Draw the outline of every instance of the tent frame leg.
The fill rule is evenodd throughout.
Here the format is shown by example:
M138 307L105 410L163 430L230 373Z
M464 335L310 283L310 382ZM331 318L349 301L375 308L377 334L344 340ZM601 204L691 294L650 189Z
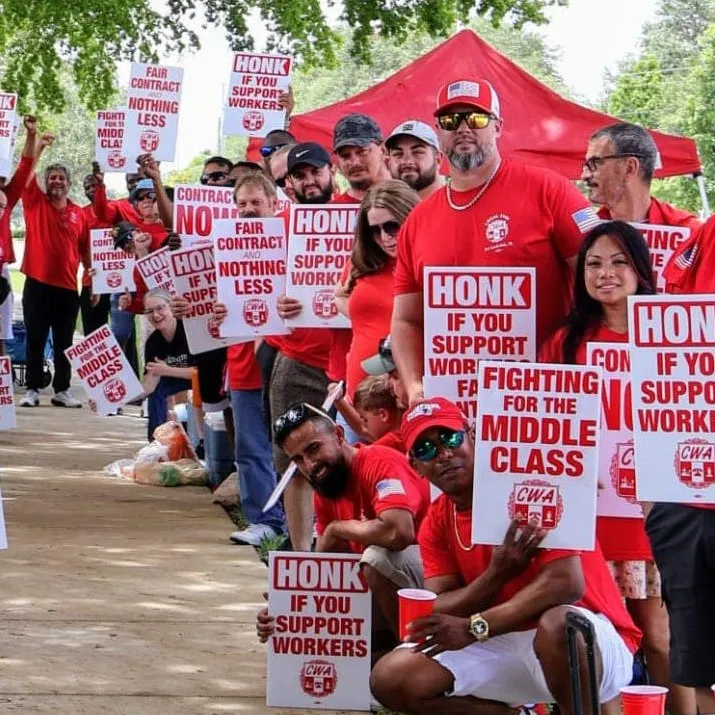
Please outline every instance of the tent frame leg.
M697 183L701 201L702 209L703 219L709 218L711 214L706 188L705 179L702 173L694 175Z

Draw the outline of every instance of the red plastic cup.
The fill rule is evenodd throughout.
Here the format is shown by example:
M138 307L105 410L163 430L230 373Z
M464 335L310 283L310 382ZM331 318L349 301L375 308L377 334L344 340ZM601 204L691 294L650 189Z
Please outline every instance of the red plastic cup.
M436 594L430 591L422 589L401 589L397 591L399 606L399 636L402 641L406 640L409 633L407 629L408 624L420 617L428 616L433 612L434 602L437 598Z
M620 691L621 695L623 715L664 715L665 709L666 696L668 692L668 688L657 686L638 685L622 687Z

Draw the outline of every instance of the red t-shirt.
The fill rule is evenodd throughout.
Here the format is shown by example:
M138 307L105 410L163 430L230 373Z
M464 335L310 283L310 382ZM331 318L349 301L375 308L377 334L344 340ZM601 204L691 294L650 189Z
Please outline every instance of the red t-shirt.
M0 266L5 263L12 263L16 260L12 241L11 222L11 215L14 208L22 196L23 190L32 171L33 159L22 157L11 179L10 178L2 189L7 201L6 209L0 221Z
M582 230L589 230L598 221L595 212L583 195L568 181L552 171L504 159L493 181L475 205L465 211L457 211L448 206L446 186L425 199L412 210L400 231L394 289L396 295L422 292L424 266L475 266L536 267L537 342L538 346L561 324L570 304L571 274L566 262L577 254L582 241ZM481 189L452 193L455 205L466 205Z
M351 400L355 391L366 375L361 366L362 361L376 354L380 340L386 337L390 332L393 303L395 261L389 260L380 272L360 277L356 282L348 298L349 313L353 327L353 338L351 347L347 357L347 395ZM349 263L344 274L346 283L351 267Z
M261 371L255 356L255 347L253 341L245 343L229 346L227 352L228 385L230 390L252 390L261 389L263 385Z
M646 533L644 519L632 518L598 516L597 521L597 538L606 559L610 561L639 560L653 561L653 556L649 540ZM595 330L589 331L578 347L576 353L576 364L586 365L586 343L591 342L603 342L628 343L628 333L617 333L600 324ZM563 351L564 329L560 329L543 345L539 358L541 362L560 364L564 362Z
M347 358L353 339L353 332L352 328L329 328L330 349L329 350L329 360L327 372L328 379L332 382L345 381L347 377Z
M371 445L367 446L358 444L350 469L350 479L346 492L337 499L327 499L314 492L314 503L317 534L322 534L329 523L335 520L373 520L386 509L405 509L411 513L415 521L416 533L429 506L429 483L412 470L405 456L387 447ZM362 553L366 546L352 541L350 545L352 553Z
M392 431L386 433L372 443L372 446L384 446L398 451L403 454L407 454L407 449L400 429Z
M712 267L715 263L715 242L712 237L715 230L715 215L697 230L692 233L690 238L677 249L666 266L663 273L666 281L666 292L671 293L698 294L715 293L715 272Z
M77 291L77 274L81 258L88 258L87 234L84 215L80 207L68 199L65 208L57 209L38 185L36 177L33 177L23 190L22 197L26 230L25 249L21 270L28 277L43 283L68 290Z
M471 583L485 572L490 563L494 547L487 545L477 545L465 549L471 542L472 512L456 512L453 503L443 493L432 503L423 522L418 539L422 558L425 580L442 576L459 576L464 584ZM536 578L546 565L560 559L576 556L580 558L585 582L585 592L582 598L574 604L608 617L631 652L636 652L642 636L626 610L601 551L597 546L595 551L540 550L524 572L507 583L494 600L492 605L499 605L508 601ZM536 628L536 622L522 625L521 630Z

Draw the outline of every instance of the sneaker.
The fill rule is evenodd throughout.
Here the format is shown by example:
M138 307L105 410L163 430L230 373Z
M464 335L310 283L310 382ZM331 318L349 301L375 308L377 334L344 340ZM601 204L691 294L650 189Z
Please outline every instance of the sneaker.
M73 408L81 408L82 404L79 400L75 399L68 390L55 393L51 399L51 404L55 406Z
M25 395L22 399L19 404L22 407L34 407L39 405L39 392L35 390L29 389Z
M265 524L251 524L245 529L234 532L230 535L230 541L236 544L243 544L256 547L260 545L263 538L273 538L278 535L273 528Z

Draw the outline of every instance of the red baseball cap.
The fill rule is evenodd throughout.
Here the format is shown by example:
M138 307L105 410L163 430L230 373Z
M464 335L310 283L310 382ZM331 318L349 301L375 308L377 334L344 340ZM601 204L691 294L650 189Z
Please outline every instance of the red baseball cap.
M411 450L415 443L423 432L434 427L443 427L448 429L463 430L468 422L461 410L453 403L445 398L436 397L421 400L413 404L404 414L401 423L401 432L407 451Z
M488 81L479 79L462 79L450 82L442 86L438 93L434 115L437 116L452 106L461 105L472 106L496 117L500 117L500 105L498 96L492 85Z

